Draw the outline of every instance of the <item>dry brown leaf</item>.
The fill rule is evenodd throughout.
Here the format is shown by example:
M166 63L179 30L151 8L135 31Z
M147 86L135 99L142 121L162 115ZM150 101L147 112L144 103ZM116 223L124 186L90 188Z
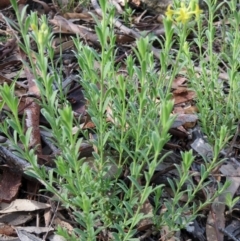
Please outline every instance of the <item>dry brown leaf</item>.
M226 179L231 181L231 185L217 198L216 199L212 205L212 209L208 216L208 218L207 222L213 225L214 226L207 225L206 227L206 231L207 239L210 241L214 240L221 241L222 241L224 237L223 233L219 232L218 228L220 228L224 229L225 227L225 214L224 216L225 208L225 199L226 193L230 193L233 197L240 185L240 177L236 177L240 175L240 169L239 167L237 168L233 166L233 164L228 162L227 165L222 165L220 169L220 170L226 177Z
M13 227L9 225L5 224L1 224L0 227L0 234L2 235L11 236L15 236L16 234L16 233Z
M43 203L37 201L33 201L25 199L17 199L15 200L9 204L4 202L0 203L0 208L1 208L0 212L1 214L15 212L25 211L29 211L43 210L51 207L51 205Z
M87 120L85 123L81 124L81 128L84 130L87 129L91 129L96 127L94 123L90 120Z
M20 240L21 241L41 241L43 240L34 235L29 233L24 230L21 230L15 229Z
M132 42L136 40L132 37L127 35L119 34L117 34L116 38L116 42L119 44L133 43Z
M180 76L176 77L173 81L172 86L173 89L177 89L181 86L187 81L186 77Z
M232 163L227 162L229 163L226 165L222 165L220 169L221 173L225 175L227 180L231 180L231 185L217 198L216 199L212 205L212 212L209 213L208 220L207 222L216 226L216 228L213 227L209 225L207 225L206 229L206 233L208 241L212 241L216 240L219 241L223 241L224 236L223 233L219 232L218 229L219 228L225 229L225 214L224 216L225 208L225 199L226 193L230 193L233 197L240 185L240 173L240 168L235 168Z
M68 33L72 33L79 34L82 39L88 40L95 44L97 46L99 46L99 42L96 34L91 32L87 28L80 25L77 25L58 15L54 17L54 19L48 21L51 23L57 26L62 31L67 31Z
M0 50L0 58L1 60L7 56L12 53L17 46L17 39L15 38L8 40Z
M55 230L54 229L50 227L43 227L29 226L25 227L27 226L23 227L16 227L15 230L19 230L28 232L29 233L41 234L44 233L51 231Z
M23 63L19 60L15 60L17 59L14 60L6 61L2 64L0 64L0 71L4 70L5 69L11 68L13 66L19 66Z
M195 106L189 106L184 108L184 113L187 114L194 114L199 112L198 108Z
M187 87L182 87L184 86L180 87L179 87L172 92L174 94L179 95L187 93L189 90Z
M12 168L2 166L1 169L3 172L0 182L0 200L5 202L9 202L17 195L19 188L21 184L21 180L22 176L20 172L16 172L16 170L10 169Z
M196 93L194 91L186 90L184 92L178 93L173 93L174 104L178 104L187 102L188 101L192 100L196 97Z
M83 20L87 22L94 22L93 18L91 14L87 12L83 12L79 13L73 12L75 13L64 13L63 16L65 19L74 19Z
M32 219L33 219L33 214L28 212L16 212L18 213L13 212L15 213L10 213L4 214L0 216L0 223L2 223L14 226L24 225L24 224Z
M58 54L64 51L73 47L74 45L73 40L68 40L70 41L64 42L60 45L58 45L58 46L54 48L54 53L57 54Z
M69 234L70 232L70 235L73 231L74 230L71 224L65 221L64 221L57 217L57 218L54 219L53 223L55 226L59 226L67 230Z
M186 114L184 112L184 108L179 106L175 106L173 112L175 114Z
M44 215L45 227L48 227L50 225L52 218L52 213L51 209L46 209L44 213Z
M211 210L208 215L206 229L206 236L208 241L220 241L219 238L220 240L218 228L218 224L217 223L215 227L214 228L215 219L215 215ZM208 223L211 224L213 225L208 225Z
M153 210L152 206L149 201L148 199L147 199L140 210L140 212L144 214L144 215L153 216ZM138 224L138 229L144 227L144 226L148 226L153 224L152 218L150 217L148 218L142 219Z
M141 1L139 0L130 0L131 3L135 5L136 6L140 6L141 5ZM124 0L120 0L124 2L126 2ZM129 2L129 0L126 1L128 2Z
M178 114L176 117L176 118L174 122L171 127L172 128L177 128L181 126L182 126L187 129L190 128L194 127L195 126L198 119L198 116L193 114Z
M24 111L25 116L26 114L25 123L25 130L29 130L31 127L30 139L29 144L29 148L35 148L36 155L37 154L42 154L42 148L40 132L39 124L40 120L40 107L36 100L36 99L40 99L40 91L34 80L34 76L32 72L27 65L24 65L24 70L28 83L28 93L29 95L26 99ZM20 54L19 55L23 62L26 61L27 56L26 55L26 54L19 49ZM34 95L34 98L31 96Z

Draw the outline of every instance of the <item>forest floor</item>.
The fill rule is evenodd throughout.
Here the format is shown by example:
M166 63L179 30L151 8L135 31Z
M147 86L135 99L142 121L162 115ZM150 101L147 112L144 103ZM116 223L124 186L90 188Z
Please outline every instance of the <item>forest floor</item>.
M55 1L37 0L17 5L17 9L21 14L19 19L11 5L0 10L0 81L1 86L0 173L0 240L170 240L191 240L208 241L240 240L240 206L239 117L239 64L240 60L239 11L217 11L217 17L212 19L207 11L201 12L202 37L198 38L197 31L198 25L191 21L185 23L183 18L189 9L179 6L175 12L168 8L169 18L173 17L170 29L173 33L166 33L165 16L148 12L137 0L124 6L123 1L112 1L115 11L107 24L100 24L103 16L107 16L96 1L86 2L62 1L64 5L58 6ZM67 150L69 140L77 145L76 159L80 158L91 167L94 174L89 179L89 184L95 179L99 181L99 176L95 176L102 163L93 164L97 160L120 158L107 166L108 170L107 177L116 187L121 187L112 198L113 189L111 185L105 183L106 178L104 173L104 185L110 185L100 191L117 201L109 206L108 214L95 211L109 205L100 200L91 201L91 190L86 195L91 206L89 213L81 222L75 216L76 210L81 211L81 205L65 201L73 199L75 192L65 183L78 177L75 168L62 163L60 157L66 161L75 155L73 149ZM163 147L157 155L150 153L145 154L144 149L148 142L141 144L140 139L145 140L144 130L151 132L155 125L152 116L160 119L161 134L152 144L159 142ZM138 114L118 128L121 122L120 114L127 109L127 119L136 110L130 104L117 109L124 101L116 102L125 80L134 82L124 89L124 100L135 103L139 100L139 105L146 114L140 123ZM140 213L144 216L134 225L119 220L121 215L115 219L117 207L125 212L129 211L129 219ZM60 110L66 104L71 107L68 118L67 112L56 111L50 108L51 97L58 101L56 105ZM57 122L59 115L63 120L64 130L70 129L70 134L59 129L59 134L55 132L53 119ZM95 237L87 234L89 228L86 219L92 215L99 216L93 221ZM119 78L115 83L105 84L106 79L102 79L103 71L111 73L105 78L123 76L124 82ZM113 128L119 134L129 149L120 148L120 144L115 144ZM156 202L157 192L151 192L144 200L140 197L146 190L157 187L161 188L161 193ZM151 176L147 176L147 172L151 173L151 162L141 160L151 155L160 162L155 165ZM159 113L146 112L152 102L160 106ZM164 101L173 104L168 114L162 110ZM130 163L142 163L136 179L132 178L137 167ZM36 167L30 152L25 156L24 151L33 149L37 162ZM35 169L41 166L45 171L53 174L46 177ZM131 192L135 193L136 202L127 206ZM153 80L148 90L143 83L150 75ZM31 11L37 13L37 18L29 18L30 24L26 20ZM76 41L92 49L92 53L80 46L76 47ZM149 99L151 95L156 99L151 102L141 102L141 98ZM105 95L111 100L105 107L99 103L106 100ZM107 70L108 59L103 55L108 53L112 64ZM82 139L80 146L75 138L77 132ZM163 89L154 95L151 91L159 87ZM142 152L137 156L131 153L133 149ZM90 70L88 75L83 72L83 65ZM33 166L31 178L26 171ZM30 36L29 46L26 46L26 36ZM61 167L68 173L68 177L61 173ZM47 27L43 25L43 16L46 16ZM165 44L169 35L171 39L170 45ZM37 75L43 84L36 84ZM81 78L89 79L92 83L83 82ZM139 99L130 99L134 92ZM42 39L46 34L49 38L45 43ZM140 141L138 147L134 144L134 139ZM100 142L101 137L107 139L106 143ZM141 203L141 207L136 211L137 203ZM101 32L107 35L100 40ZM102 215L107 216L111 221L106 221ZM173 14L179 14L179 18L174 19ZM92 81L99 76L99 83ZM65 199L64 190L69 190ZM135 230L129 239L130 230ZM139 41L147 38L147 43ZM201 49L197 43L201 39ZM28 140L21 139L24 134ZM21 28L21 24L30 28ZM140 96L146 89L146 95ZM131 127L136 123L140 127ZM99 202L95 208L91 205ZM67 230L67 234L58 228ZM137 135L137 128L142 135ZM162 118L167 115L167 121ZM160 137L165 137L162 143ZM185 34L181 34L181 27ZM224 191L220 188L225 185ZM182 20L182 25L177 26Z

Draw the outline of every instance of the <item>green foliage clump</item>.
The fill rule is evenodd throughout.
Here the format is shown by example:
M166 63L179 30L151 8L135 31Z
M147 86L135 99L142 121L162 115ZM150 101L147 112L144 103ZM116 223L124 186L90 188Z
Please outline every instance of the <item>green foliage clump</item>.
M49 123L50 128L43 127L51 134L51 139L62 154L55 156L56 167L47 172L45 167L39 168L34 150L29 150L30 129L25 133L23 124L18 117L18 99L14 95L14 86L3 85L0 90L3 101L1 107L6 104L11 111L1 127L2 130L11 141L17 154L31 163L31 167L25 172L41 181L49 191L55 195L62 205L71 209L79 226L70 237L66 231L59 229L59 233L72 240L96 240L99 232L110 230L115 241L138 240L135 236L138 223L145 218L151 218L155 227L168 226L171 232L178 231L196 218L200 210L212 203L215 198L222 193L229 183L220 186L212 196L207 190L208 178L211 172L219 163L219 154L226 144L234 128L234 117L239 117L239 47L239 33L234 31L240 21L239 13L234 12L234 19L227 31L224 51L219 57L212 51L216 30L213 24L215 7L209 3L209 15L208 26L204 29L198 5L194 9L182 5L175 9L169 8L164 22L165 30L165 38L160 41L162 48L160 55L161 70L156 73L154 59L150 49L154 39L150 37L143 37L137 40L134 50L135 57L129 55L125 61L127 75L119 73L119 66L115 65L115 36L113 30L114 9L108 7L106 1L100 0L103 15L101 21L96 21L96 31L101 47L100 53L85 44L78 38L73 39L76 49L75 53L80 69L80 83L84 90L84 95L87 101L87 111L95 127L95 138L88 140L89 132L83 131L73 134L72 129L76 125L72 109L61 90L62 82L53 63L54 52L51 45L53 38L45 16L39 20L34 12L24 18L25 8L20 16L17 10L16 2L12 2L19 22L25 22L19 28L23 39L19 46L29 57L29 67L33 74L41 95L41 113ZM164 154L163 148L170 138L169 132L175 117L171 114L174 104L170 93L172 82L176 75L184 66L188 66L187 71L191 86L196 91L202 128L214 147L212 160L201 165L199 181L196 186L193 181L193 174L188 174L194 159L192 151L182 153L182 163L176 166L179 177L175 180L167 180L175 196L170 200L163 200L167 212L158 214L159 204L164 189L163 185L153 187L150 180L156 169L169 153ZM228 60L229 94L225 95L218 77L218 63L223 59ZM96 148L93 154L94 165L90 165L87 159L79 159L79 150L82 143L87 140ZM151 214L142 213L142 207L151 195L154 196L155 207ZM30 40L36 41L39 53L34 53L37 60L35 65L31 55ZM199 47L200 57L194 62L190 48L194 43ZM196 203L195 198L198 192L204 188L207 197L206 201ZM129 167L128 184L119 177L127 165ZM196 37L191 44L186 40L190 30L194 32ZM196 76L195 62L198 61L202 71L200 77ZM183 194L187 195L188 200L183 206L180 201ZM174 55L169 54L177 42L178 49ZM52 76L48 72L48 60L54 72ZM54 81L59 87L58 91L52 88ZM106 112L112 121L106 123ZM99 67L94 70L95 62L99 62ZM113 167L115 170L113 175L108 174ZM19 139L23 145L23 149L18 146ZM206 49L202 52L202 46L207 43ZM14 130L12 135L9 131L10 126ZM183 190L185 183L189 188ZM167 68L174 62L172 69ZM178 33L174 41L174 32ZM234 8L233 1L229 7ZM197 19L190 18L195 14ZM48 56L44 55L47 49ZM32 32L28 32L31 26ZM173 17L180 12L179 16Z

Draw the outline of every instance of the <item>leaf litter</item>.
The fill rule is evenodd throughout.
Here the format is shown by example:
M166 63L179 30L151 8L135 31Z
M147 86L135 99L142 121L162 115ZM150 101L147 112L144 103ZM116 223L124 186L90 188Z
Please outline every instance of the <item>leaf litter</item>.
M14 154L5 137L1 135L0 156L1 167L0 188L0 224L0 234L7 238L2 240L40 240L48 238L50 240L65 240L51 232L59 225L65 228L71 233L76 224L70 221L63 212L72 212L58 206L53 207L56 203L54 198L47 193L39 196L40 185L33 181L22 172L29 164ZM96 127L87 113L85 100L82 87L78 83L78 77L76 73L76 61L73 51L73 42L71 37L78 35L83 39L85 43L95 48L99 48L99 42L94 29L94 20L90 12L96 15L99 20L102 14L96 0L92 0L92 7L90 11L80 5L80 11L77 7L71 11L56 15L60 10L55 1L45 0L34 0L33 2L19 1L19 9L29 2L29 10L37 11L39 15L48 13L49 23L53 26L55 59L57 63L61 57L63 65L60 70L65 77L62 81L62 86L76 118L80 119L81 125L74 127L73 134L81 128L90 130ZM38 146L37 152L39 164L46 165L50 170L53 165L55 156L61 154L56 146L48 141L52 134L40 129L39 125L48 125L47 121L41 116L39 104L34 99L42 100L38 88L33 80L33 75L23 61L27 61L27 56L19 50L17 46L16 31L7 24L6 19L16 20L9 4L9 0L0 2L1 16L0 34L5 39L0 44L0 83L10 85L15 82L14 94L19 98L19 117L25 116L27 124L26 128L32 128L30 147ZM172 136L170 141L165 145L166 152L172 151L166 158L164 162L159 165L151 179L152 185L166 185L166 198L171 198L173 194L166 179L177 176L175 164L179 164L181 160L180 151L194 149L198 162L203 158L211 161L213 148L206 140L199 126L197 114L198 110L194 101L196 97L195 92L187 87L188 80L183 76L184 70L174 79L172 87L172 94L175 105L173 112L177 116L169 132ZM154 230L151 219L144 219L137 225L138 235L138 240L212 240L222 241L226 237L233 240L239 240L239 201L227 214L225 204L225 192L211 205L204 210L201 217L193 221L186 229L169 236L168 228L164 226L161 230ZM164 33L164 29L160 23L161 19L151 15L142 8L142 15L133 17L138 30L126 26L116 18L114 21L117 47L119 53L115 63L120 62L125 56L121 55L121 49L124 54L131 54L131 46L141 36L139 32L143 30L161 37ZM220 165L212 176L217 181L232 180L231 184L226 191L230 193L232 197L239 196L240 177L238 160L231 156L227 165ZM79 152L80 157L86 157L86 161L94 170L95 166L91 152L96 148L87 142L82 142ZM151 217L154 208L151 195L140 210ZM124 1L113 1L120 15L124 12ZM200 174L199 165L196 161L190 171L195 173L196 183ZM117 165L109 165L108 178L113 177L118 170ZM116 124L112 114L113 110L108 106L107 121ZM153 46L151 47L157 62L159 57L159 49ZM238 139L234 141L232 149L238 154ZM228 80L226 73L222 72L219 76L223 80ZM139 9L140 1L132 1L134 7ZM166 207L162 206L158 213L164 213ZM195 70L197 74L202 71L198 66ZM187 201L184 194L181 199L183 203ZM67 6L68 1L63 1L62 7ZM4 120L4 113L1 113L0 119ZM111 240L111 233L108 239L98 239L101 240ZM93 68L98 69L98 62Z

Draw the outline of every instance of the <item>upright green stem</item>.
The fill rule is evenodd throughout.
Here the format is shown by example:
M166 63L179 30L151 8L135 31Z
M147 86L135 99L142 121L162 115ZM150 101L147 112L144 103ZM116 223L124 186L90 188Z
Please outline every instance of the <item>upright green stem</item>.
M171 74L170 79L168 84L167 93L170 93L172 86L173 81L176 77L177 72L178 74L180 61L181 58L180 58L183 53L183 47L186 40L187 34L187 25L185 24L181 24L181 26L178 31L180 32L181 31L179 42L179 48L177 52L177 56L175 62L173 63L174 67L173 68L173 72Z

